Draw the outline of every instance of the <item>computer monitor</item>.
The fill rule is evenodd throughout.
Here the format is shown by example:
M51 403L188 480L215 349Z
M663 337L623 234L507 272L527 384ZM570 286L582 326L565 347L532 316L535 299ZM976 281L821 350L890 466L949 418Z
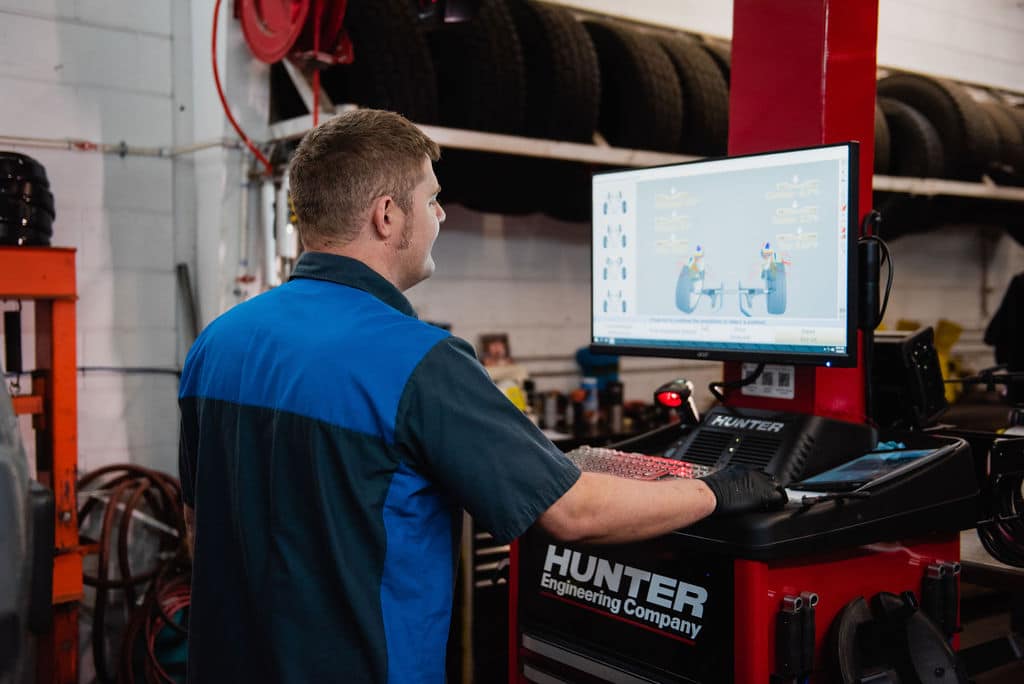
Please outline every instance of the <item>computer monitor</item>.
M856 333L857 143L844 143L815 147L596 174L593 178L591 349L598 353L845 366L856 366Z

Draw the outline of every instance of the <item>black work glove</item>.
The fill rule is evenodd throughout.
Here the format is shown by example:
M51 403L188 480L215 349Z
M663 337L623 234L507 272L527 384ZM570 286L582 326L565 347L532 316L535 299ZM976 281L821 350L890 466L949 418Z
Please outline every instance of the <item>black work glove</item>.
M787 497L782 486L777 483L774 478L759 470L739 465L730 465L701 478L716 496L717 503L712 515L728 515L748 512L777 510L783 507L787 501Z

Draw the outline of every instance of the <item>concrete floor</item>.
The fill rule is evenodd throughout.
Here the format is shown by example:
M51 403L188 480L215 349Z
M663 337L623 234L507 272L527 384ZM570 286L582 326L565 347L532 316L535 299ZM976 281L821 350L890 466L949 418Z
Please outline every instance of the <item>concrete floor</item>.
M963 603L966 607L962 622L963 629L960 640L961 650L983 643L1004 638L1010 631L1010 615L1003 607L1007 605L1008 599L1007 594L982 587L963 583L961 588ZM978 675L972 680L976 684L1024 684L1024 661L1018 661L988 671Z

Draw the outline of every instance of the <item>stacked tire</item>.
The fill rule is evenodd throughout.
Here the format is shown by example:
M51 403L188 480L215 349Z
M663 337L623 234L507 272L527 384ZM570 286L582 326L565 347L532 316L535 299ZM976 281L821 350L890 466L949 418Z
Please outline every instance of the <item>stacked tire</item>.
M0 245L39 246L48 246L53 235L52 225L55 218L54 202L44 166L29 156L13 152L0 151Z
M588 144L598 135L614 147L718 157L727 153L731 54L728 42L701 41L680 32L640 27L608 18L578 20L568 8L534 0L478 0L470 20L451 25L425 26L406 0L350 0L344 23L355 46L355 64L334 67L323 73L323 83L335 101L395 110L422 124ZM875 117L874 173L889 175L979 181L984 174L1001 184L1024 185L1024 109L997 102L978 103L965 87L947 80L897 72L879 80ZM566 221L590 220L590 176L601 168L592 164L447 148L437 169L447 199L481 211L520 215L540 211ZM995 218L997 213L983 200L917 198L895 193L878 193L875 203L897 221L886 221L888 232L925 230L953 219Z
M951 81L901 72L878 81L878 104L884 115L889 132L890 149L888 175L948 179L976 182L987 176L1002 184L1020 184L1024 176L1024 123L1013 108L999 102L977 102L965 87ZM881 192L876 194L876 206L883 212L886 235L891 237L934 229L942 225L963 224L1004 226L1017 209L1010 203L951 196L921 197Z
M983 110L963 87L953 82L914 74L895 74L882 79L877 84L879 101L886 115L894 148L902 145L904 156L901 162L909 169L928 171L928 176L975 181L979 180L991 161L997 157L999 144L996 130ZM926 144L923 148L902 144L895 128L899 128L916 142Z
M413 3L402 0L349 0L343 23L353 44L355 58L353 64L332 66L322 73L322 85L335 103L352 103L365 107L395 111L418 123L435 125L438 121L438 99L435 69L426 35L420 25Z

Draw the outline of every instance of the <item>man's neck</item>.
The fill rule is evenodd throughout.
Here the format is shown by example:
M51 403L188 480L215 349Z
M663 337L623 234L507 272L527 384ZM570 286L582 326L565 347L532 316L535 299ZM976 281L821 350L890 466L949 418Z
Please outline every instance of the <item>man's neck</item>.
M375 245L368 246L357 241L345 245L321 247L309 250L318 252L347 257L361 262L393 285L401 292L405 289L391 266L393 262Z

